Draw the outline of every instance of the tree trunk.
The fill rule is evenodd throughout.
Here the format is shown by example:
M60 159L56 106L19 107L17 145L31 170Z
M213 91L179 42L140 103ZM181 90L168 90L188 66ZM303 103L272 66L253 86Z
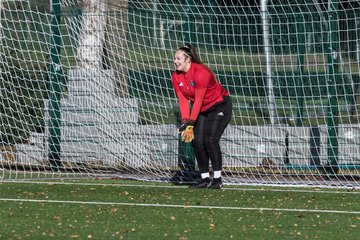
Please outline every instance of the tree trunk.
M83 68L102 69L102 64L103 48L105 32L106 20L106 13L108 5L106 0L82 0L83 17L82 20L82 27L79 40L79 46L77 52L78 67Z
M128 68L126 59L127 51L126 32L129 30L127 29L128 23L128 0L108 0L109 4L109 12L107 21L106 42L106 57L108 57L108 61L106 61L109 65L110 68L114 70L116 77L116 92L117 96L126 98L128 95Z

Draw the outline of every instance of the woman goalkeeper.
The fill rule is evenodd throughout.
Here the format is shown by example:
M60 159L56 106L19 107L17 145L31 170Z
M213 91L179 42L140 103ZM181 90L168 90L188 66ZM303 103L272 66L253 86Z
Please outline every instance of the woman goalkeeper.
M177 50L174 57L175 69L172 75L172 83L179 102L182 124L179 130L183 141L190 142L193 140L193 145L199 170L201 174L201 181L189 187L198 188L211 188L218 189L223 186L221 177L222 171L222 155L220 147L220 139L231 118L232 112L232 105L228 91L217 81L213 72L205 65L200 60L194 48L189 44ZM209 163L210 159L213 172L213 178L210 182ZM190 101L192 106L190 109Z

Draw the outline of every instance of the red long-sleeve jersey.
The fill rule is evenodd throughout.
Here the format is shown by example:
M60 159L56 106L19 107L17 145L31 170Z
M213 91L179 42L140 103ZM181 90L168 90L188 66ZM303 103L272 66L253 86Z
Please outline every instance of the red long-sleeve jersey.
M180 112L182 117L182 121L189 120L195 122L200 112L203 112L207 110L217 103L223 101L223 96L229 96L229 94L225 88L218 82L217 82L213 73L204 65L195 63L191 63L191 65L187 73L183 72L174 71L172 75L172 84L179 101L180 108ZM192 109L190 113L190 105L189 101L193 103Z

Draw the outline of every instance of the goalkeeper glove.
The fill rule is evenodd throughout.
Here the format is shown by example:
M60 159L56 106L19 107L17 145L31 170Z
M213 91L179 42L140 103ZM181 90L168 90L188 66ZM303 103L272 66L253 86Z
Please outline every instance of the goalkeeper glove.
M179 128L179 133L181 133L185 130L188 125L189 127L189 124L187 123L183 123Z
M185 129L181 132L181 138L183 142L188 143L193 141L194 137L194 133L193 128L195 127L191 125L187 125Z
M182 124L179 128L179 133L183 132L186 128L186 127L190 125L193 126L195 122L193 120L187 119L182 119Z

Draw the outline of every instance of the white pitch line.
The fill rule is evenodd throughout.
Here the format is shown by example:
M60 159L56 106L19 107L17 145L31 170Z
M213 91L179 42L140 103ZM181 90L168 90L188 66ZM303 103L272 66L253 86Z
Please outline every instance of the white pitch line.
M47 200L25 199L18 199L4 198L0 198L0 201L9 202L20 202L43 203L55 203L72 204L95 205L112 205L131 206L154 207L180 208L208 209L236 210L255 211L268 211L291 212L296 212L319 213L325 213L348 214L352 214L359 215L360 211L348 211L338 210L316 209L299 209L277 208L262 208L240 207L218 206L192 205L184 205L162 204L152 204L136 203L114 202L101 202L93 201L95 202L87 201L76 201L54 200Z
M140 184L134 184L100 183L64 182L53 182L31 181L0 181L0 185L2 183L34 184L57 185L67 185L90 186L109 186L116 187L137 187L160 188L181 188L185 189L189 187L185 185L162 185ZM240 191L256 191L279 192L286 192L309 193L315 193L338 194L360 194L360 191L352 189L348 189L347 192L345 188L343 191L325 190L318 188L318 190L311 190L311 187L308 187L308 190L302 189L279 189L283 186L277 186L278 188L275 186L268 187L266 188L237 187L233 184L232 187L226 187L232 185L225 185L223 190Z

